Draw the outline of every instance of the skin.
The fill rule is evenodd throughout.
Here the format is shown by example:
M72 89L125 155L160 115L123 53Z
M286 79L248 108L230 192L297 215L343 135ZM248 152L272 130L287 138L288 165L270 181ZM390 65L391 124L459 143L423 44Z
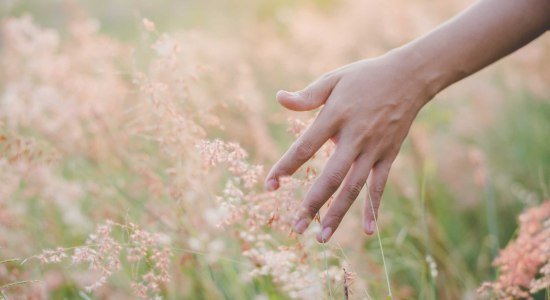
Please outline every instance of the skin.
M366 183L370 189L365 202L363 229L369 235L374 233L375 227L370 197L376 216L391 166L396 157L413 121L421 108L443 89L489 65L530 42L550 29L550 0L482 0L426 35L376 58L359 61L325 74L301 91L295 92L279 91L276 96L281 105L293 111L307 111L322 107L315 121L295 142L272 168L266 179L266 190L276 190L279 186L279 177L292 175L301 166L330 138L336 142L336 150L327 162L322 174L315 181L302 203L302 210L297 214L294 231L301 234L306 230L314 216L330 197L337 193L321 223L322 229L316 238L320 242L328 241Z

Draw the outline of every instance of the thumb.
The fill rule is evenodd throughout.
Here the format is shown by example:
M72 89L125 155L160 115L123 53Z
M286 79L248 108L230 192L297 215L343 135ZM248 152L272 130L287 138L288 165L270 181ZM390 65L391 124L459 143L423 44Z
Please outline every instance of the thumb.
M305 111L314 109L325 103L337 82L334 76L326 76L317 80L301 91L294 92L290 92L282 90L278 91L276 97L280 104L284 106L285 108L296 111Z

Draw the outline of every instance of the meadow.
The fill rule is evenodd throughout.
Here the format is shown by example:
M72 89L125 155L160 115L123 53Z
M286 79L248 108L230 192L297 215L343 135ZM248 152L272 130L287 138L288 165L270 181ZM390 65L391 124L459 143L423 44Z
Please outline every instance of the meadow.
M319 75L353 61L382 54L425 33L468 6L473 1L377 0L301 0L107 1L9 0L0 2L0 299L515 299L550 299L550 39L546 35L501 61L438 94L419 114L393 166L383 198L375 236L366 236L361 229L364 189L329 243L319 244L315 238L318 225L299 236L291 231L295 211L334 147L328 143L276 192L265 191L263 181L268 170L315 117L315 112L288 112L274 100L277 89L300 90Z

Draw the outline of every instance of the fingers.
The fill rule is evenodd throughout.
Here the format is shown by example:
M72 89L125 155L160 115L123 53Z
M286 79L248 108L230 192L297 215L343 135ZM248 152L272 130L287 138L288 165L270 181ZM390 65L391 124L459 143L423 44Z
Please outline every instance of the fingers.
M313 123L295 142L287 151L279 161L273 166L268 175L265 182L266 189L271 191L279 188L279 178L285 176L290 176L303 164L312 157L323 144L336 133L336 126L334 126L334 119L330 118L327 114L321 111Z
M377 221L378 211L380 205L381 199L388 177L391 165L391 161L380 161L375 164L371 172L371 174L368 180L368 192L366 198L364 210L364 221L363 226L366 233L370 235L374 233L376 224L375 223L375 217Z
M301 91L295 92L289 92L281 90L277 93L276 97L280 104L288 109L296 111L305 111L314 109L325 103L337 82L336 76L326 76L317 80Z
M326 214L321 223L322 231L317 236L317 240L320 242L327 242L336 230L347 212L359 194L366 181L372 167L373 161L373 156L365 153L359 156L355 162L346 178L342 188L337 196L330 206Z
M335 120L325 112L321 111L313 123L299 139L292 145L278 162L273 166L266 179L265 184L266 189L271 191L279 188L279 178L283 176L290 176L304 163L311 158L324 143L335 134L336 130L335 125ZM302 91L291 93L284 91L277 92L277 98L280 103L287 108L298 111L309 110L319 107L326 102L338 80L336 76L332 75L326 75L315 81Z
M327 163L321 175L314 183L305 198L302 204L302 208L298 214L297 220L294 227L294 231L300 234L305 231L311 221L325 202L336 192L350 168L357 155L353 146L351 147L341 149L337 148L335 153L331 157ZM331 235L331 233L326 234Z

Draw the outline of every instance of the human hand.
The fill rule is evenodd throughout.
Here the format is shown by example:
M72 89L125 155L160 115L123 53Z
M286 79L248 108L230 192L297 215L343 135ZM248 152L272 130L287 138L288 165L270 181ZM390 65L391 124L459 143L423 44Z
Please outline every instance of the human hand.
M326 74L318 79L303 90L294 93L283 91L277 93L277 99L284 107L296 111L312 110L324 105L320 112L310 127L303 133L272 168L265 181L267 190L276 190L279 186L279 177L292 175L299 167L312 157L329 138L336 142L336 149L328 161L321 175L316 179L302 203L302 210L298 213L293 231L302 234L316 214L325 202L342 186L321 222L322 231L316 236L319 243L328 241L367 181L372 207L368 195L365 203L363 229L369 235L374 233L375 223L372 206L376 217L391 165L396 157L414 119L421 107L433 97L426 81L421 78L409 59L405 59L397 54L391 52L381 57L356 62Z

